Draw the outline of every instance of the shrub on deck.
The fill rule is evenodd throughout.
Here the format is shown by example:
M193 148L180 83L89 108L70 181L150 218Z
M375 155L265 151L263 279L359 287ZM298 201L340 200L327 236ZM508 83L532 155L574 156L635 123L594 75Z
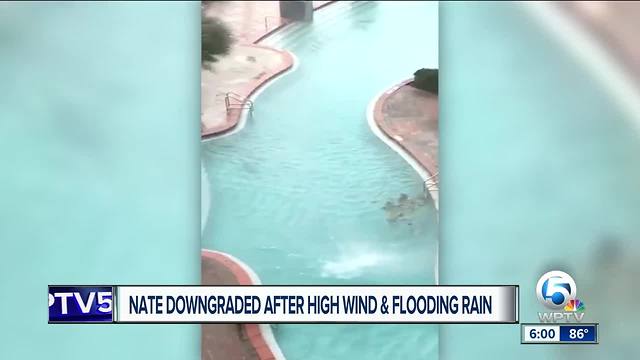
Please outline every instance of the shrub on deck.
M232 36L230 31L219 19L207 17L203 11L202 16L201 47L202 45L201 54L202 56L201 63L204 68L209 68L212 63L217 61L219 56L227 54L230 49L232 41Z
M414 81L412 85L416 88L430 92L438 95L438 69L431 69L423 68L418 70L414 74Z

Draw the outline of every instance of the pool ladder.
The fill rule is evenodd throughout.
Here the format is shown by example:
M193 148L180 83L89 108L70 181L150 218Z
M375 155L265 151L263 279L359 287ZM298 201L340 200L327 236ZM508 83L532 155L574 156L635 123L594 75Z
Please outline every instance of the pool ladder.
M435 192L439 191L439 172L436 172L436 173L430 176L425 180L423 184L424 186L423 190L426 197L428 197L431 192Z
M254 105L252 101L236 93L232 92L227 92L225 95L225 106L228 113L232 109L249 109L251 112L253 109L253 105Z

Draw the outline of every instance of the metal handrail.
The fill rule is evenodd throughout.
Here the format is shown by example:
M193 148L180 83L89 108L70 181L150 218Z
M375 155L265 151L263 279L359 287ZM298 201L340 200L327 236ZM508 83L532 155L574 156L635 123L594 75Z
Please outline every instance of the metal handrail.
M238 108L242 109L247 108L252 111L254 105L252 101L236 93L232 92L227 92L225 95L225 106L227 111L234 108ZM236 103L232 103L231 100L238 102Z
M434 191L434 192L439 191L439 171L434 174L430 176L425 180L424 181L424 190L425 192L429 192Z

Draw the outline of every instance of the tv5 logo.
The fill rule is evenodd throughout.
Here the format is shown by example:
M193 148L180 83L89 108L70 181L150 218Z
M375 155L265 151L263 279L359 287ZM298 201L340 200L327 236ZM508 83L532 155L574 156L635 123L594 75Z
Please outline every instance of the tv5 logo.
M49 322L109 322L113 321L113 287L79 286L75 287L67 286L49 286Z

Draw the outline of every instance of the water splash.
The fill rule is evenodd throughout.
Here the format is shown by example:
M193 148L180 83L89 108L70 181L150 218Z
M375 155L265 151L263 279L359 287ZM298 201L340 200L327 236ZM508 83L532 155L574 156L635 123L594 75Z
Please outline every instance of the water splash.
M379 272L383 269L387 269L395 264L399 265L400 257L396 254L390 253L387 249L379 248L374 248L372 245L364 243L351 243L340 247L337 255L337 259L324 261L322 265L321 276L325 278L352 279L373 272Z

